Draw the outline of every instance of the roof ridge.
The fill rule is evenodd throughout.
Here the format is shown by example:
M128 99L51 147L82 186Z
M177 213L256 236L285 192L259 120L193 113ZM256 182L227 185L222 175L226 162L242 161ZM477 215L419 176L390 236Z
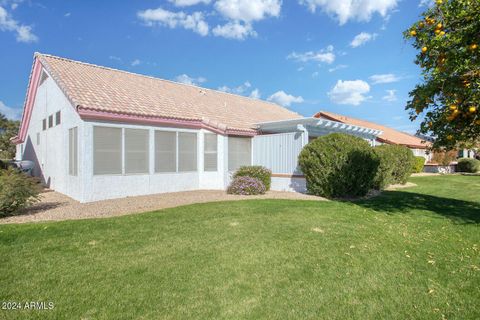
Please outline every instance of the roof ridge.
M218 90L209 88L206 88L191 84L187 84L176 81L150 76L144 74L136 73L124 70L99 65L67 58L38 52L34 52L34 57L41 56L67 61L80 64L98 68L128 74L154 80L166 82L188 87L197 88L203 90L207 90L215 92L222 94L229 95L246 99L254 101L258 101L269 104L273 106L279 107L287 110L300 116L300 114L285 107L267 100L257 99L250 97Z

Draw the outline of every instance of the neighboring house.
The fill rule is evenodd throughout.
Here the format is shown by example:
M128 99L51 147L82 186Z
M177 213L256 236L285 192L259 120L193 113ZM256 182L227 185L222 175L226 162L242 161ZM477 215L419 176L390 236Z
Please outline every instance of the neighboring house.
M431 156L428 149L432 144L420 138L388 127L371 122L324 111L321 111L313 116L316 118L326 119L339 122L372 128L383 132L376 138L376 144L392 144L405 146L411 149L415 156L421 156L425 157L426 161L430 160Z
M82 202L157 193L202 189L225 189L234 170L243 165L263 165L273 170L272 189L305 191L305 181L298 169L297 160L300 151L310 138L334 132L349 133L374 142L380 130L323 119L307 118L275 104L263 101L75 61L53 56L35 53L19 135L12 140L17 144L17 160L32 160L35 164L34 173L50 188Z

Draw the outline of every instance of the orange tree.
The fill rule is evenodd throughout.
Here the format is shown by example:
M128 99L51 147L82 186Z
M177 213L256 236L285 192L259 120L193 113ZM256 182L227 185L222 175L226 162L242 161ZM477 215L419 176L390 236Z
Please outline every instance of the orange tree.
M477 145L480 137L480 0L437 0L434 6L430 7L422 14L422 18L404 32L405 39L412 41L412 45L418 50L415 62L422 68L423 81L412 90L406 108L409 112L412 121L421 116L423 120L420 126L420 132L437 137L433 147L450 149L460 146Z

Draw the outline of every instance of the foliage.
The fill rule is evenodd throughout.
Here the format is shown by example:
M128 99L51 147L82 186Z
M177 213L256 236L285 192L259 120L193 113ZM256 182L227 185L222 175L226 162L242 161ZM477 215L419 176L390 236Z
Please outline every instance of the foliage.
M420 133L437 136L433 146L437 149L441 147L452 149L457 145L470 146L477 145L480 140L480 6L479 0L437 0L435 5L425 11L421 19L404 32L405 39L413 40L413 47L419 50L415 63L421 66L424 81L416 86L410 93L411 99L405 108L409 110L411 120L415 120L419 116L423 117Z
M21 172L11 168L6 170L0 170L0 217L14 215L18 210L29 206L38 201L39 197L40 188L37 181Z
M307 189L310 194L327 197L362 196L366 194L373 187L375 177L379 162L371 146L363 139L347 134L334 133L315 139L304 147L299 156L299 165L306 178L307 184Z
M414 159L414 164L412 169L413 173L419 173L423 172L423 170L425 162L425 158L422 156L415 156Z
M390 145L382 145L374 148L374 150L379 160L379 164L376 175L375 179L374 188L378 190L383 190L389 185L393 183L393 175L395 159L395 155L392 149L388 147Z
M456 167L456 171L460 172L473 173L480 171L480 161L476 159L466 158L463 158L459 159Z
M457 152L453 150L445 151L446 150L442 150L438 151L435 151L432 156L432 162L440 165L447 166L453 161L457 158Z
M247 176L239 176L234 178L231 183L226 192L230 194L243 195L254 195L265 194L266 190L265 186L259 179Z
M380 190L392 184L405 184L408 178L411 174L414 163L414 157L412 151L406 147L398 145L391 145L385 144L374 148L374 150L378 157L380 162L375 179L375 188Z
M234 173L233 178L239 177L242 176L246 176L255 178L261 181L264 185L267 191L270 190L271 183L271 179L272 171L262 166L242 166Z
M16 121L8 120L4 115L0 113L0 159L13 159L15 156L15 145L9 140L13 137L17 135L20 122Z

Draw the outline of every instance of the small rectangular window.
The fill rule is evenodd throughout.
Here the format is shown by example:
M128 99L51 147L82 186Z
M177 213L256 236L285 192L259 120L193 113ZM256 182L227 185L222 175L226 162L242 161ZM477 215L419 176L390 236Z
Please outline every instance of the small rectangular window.
M155 173L170 172L176 172L176 160L177 136L176 132L162 131L155 131Z
M204 171L217 171L217 134L206 133L205 135L204 133Z
M61 122L61 113L59 110L55 115L55 125L59 125Z
M73 176L77 176L78 174L78 130L76 126L75 128L73 128L69 129L69 174Z
M133 129L125 129L125 174L132 174L149 173L149 130Z
M122 129L120 128L103 127L95 126L93 129L93 137L94 143L93 147L94 157L94 175L111 174L122 174Z
M42 129L44 132L47 128L47 119L43 119L42 122Z
M197 134L193 133L179 132L178 135L178 172L189 172L197 170Z
M53 126L53 115L50 115L48 118L48 128L54 127Z
M237 170L241 166L251 165L251 138L235 137L228 137L228 167L229 171L233 171Z
M37 146L40 145L40 134L38 131L36 138L36 142Z

